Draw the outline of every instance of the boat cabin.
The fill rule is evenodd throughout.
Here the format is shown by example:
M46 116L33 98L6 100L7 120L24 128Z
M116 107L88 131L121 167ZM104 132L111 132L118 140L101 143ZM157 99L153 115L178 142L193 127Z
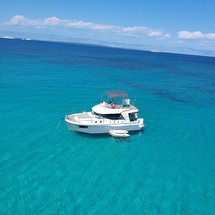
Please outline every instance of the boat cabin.
M92 108L92 114L96 116L97 118L102 119L104 118L112 120L123 120L136 121L138 118L138 109L134 106L130 104L130 99L128 98L128 94L122 91L107 91L103 94L107 97L104 101L103 99L103 95L100 104L97 105Z

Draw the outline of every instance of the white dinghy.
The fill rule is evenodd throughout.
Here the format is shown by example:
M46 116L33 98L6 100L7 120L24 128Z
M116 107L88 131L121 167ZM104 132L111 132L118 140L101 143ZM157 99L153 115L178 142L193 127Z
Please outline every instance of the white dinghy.
M131 135L129 135L127 130L110 130L109 133L111 136L116 137L128 137Z

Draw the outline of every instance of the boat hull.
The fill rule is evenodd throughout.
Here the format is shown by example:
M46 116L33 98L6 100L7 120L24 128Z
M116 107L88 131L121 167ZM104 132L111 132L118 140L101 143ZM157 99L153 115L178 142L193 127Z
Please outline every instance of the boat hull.
M122 130L133 131L137 131L141 130L144 126L142 122L141 124L141 121L131 122L133 123L117 124L96 124L98 125L75 124L67 121L67 125L69 129L69 130L74 131L86 133L93 134L100 134L109 133L110 130Z

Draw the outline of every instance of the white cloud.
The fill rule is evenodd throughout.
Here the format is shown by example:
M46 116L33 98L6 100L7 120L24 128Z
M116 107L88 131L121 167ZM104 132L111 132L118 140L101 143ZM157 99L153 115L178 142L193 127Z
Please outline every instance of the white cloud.
M203 34L202 32L198 31L193 32L185 31L182 31L178 32L178 38L183 39L215 39L215 34L213 33Z
M162 36L162 32L158 31L154 31L152 30L150 31L149 31L148 35L152 37L157 37Z
M153 29L149 27L140 26L126 27L117 26L111 25L103 25L90 22L86 22L77 20L66 20L60 19L56 17L50 17L42 20L34 19L29 19L25 17L20 15L15 15L17 16L12 17L10 21L4 24L11 25L21 25L28 26L43 27L56 26L68 28L79 28L92 30L99 31L107 31L115 33L119 33L126 36L146 36L160 38L166 38L170 36L169 34L164 32L160 30Z
M160 30L156 30L148 27L138 26L134 26L136 27L128 27L122 28L123 31L129 33L135 33L133 34L137 33L141 34L141 33L149 36L150 37L165 37L165 33L164 32Z
M5 24L12 25L22 25L29 26L29 25L38 27L45 26L55 26L68 27L81 28L85 28L95 30L110 30L119 28L116 26L106 25L102 25L89 22L85 22L77 20L62 20L56 17L50 17L43 20L38 20L25 18L24 16L17 15L13 17L12 17L10 21Z
M207 33L207 38L210 39L215 39L215 33L209 33L208 35Z
M51 25L49 26L59 25L61 23L60 19L59 19L56 17L51 17L44 19L43 24L44 25Z
M25 26L32 25L39 25L39 21L38 20L28 19L23 16L19 15L15 15L17 16L12 17L10 21L7 23L5 24L16 25L27 25Z
M81 28L85 28L93 30L112 30L117 28L117 27L109 25L102 25L89 22L85 22L76 20L64 20L62 24L63 24L64 27L68 27Z
M135 27L127 27L123 28L123 31L128 32L142 32L147 30L147 27L137 26Z

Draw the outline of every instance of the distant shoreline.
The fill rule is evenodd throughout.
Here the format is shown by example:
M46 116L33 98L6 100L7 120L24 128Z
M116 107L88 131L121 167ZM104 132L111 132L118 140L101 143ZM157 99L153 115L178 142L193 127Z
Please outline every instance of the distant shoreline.
M78 45L94 47L108 48L124 50L136 51L145 52L150 52L156 54L170 54L181 55L205 57L209 57L214 58L215 56L207 55L194 54L180 53L172 52L157 50L147 50L141 49L129 48L125 48L116 46L106 45L90 43L78 42L69 42L65 41L47 40L34 39L28 38L24 38L9 36L1 36L0 39L11 40L31 41L40 42L58 43L65 44L69 44Z

